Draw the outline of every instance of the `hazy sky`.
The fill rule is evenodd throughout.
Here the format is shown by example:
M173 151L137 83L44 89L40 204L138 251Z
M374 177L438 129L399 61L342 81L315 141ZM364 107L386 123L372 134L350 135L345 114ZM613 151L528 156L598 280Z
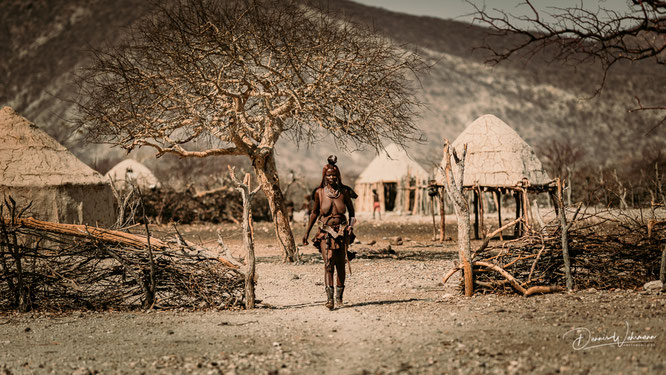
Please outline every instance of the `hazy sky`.
M384 8L393 11L417 15L424 15L447 19L454 19L467 21L471 21L473 17L468 15L474 10L466 1L462 0L352 0L363 4ZM619 11L627 10L627 0L597 0L593 1L589 0L534 0L533 3L538 9L553 13L556 11L548 8L553 6L564 7L582 3L586 9L595 10L599 9L599 7ZM486 0L485 3L488 9L498 8L514 14L519 14L527 10L526 6L515 7L524 1L518 0ZM481 5L485 2L482 0L474 0L474 3Z

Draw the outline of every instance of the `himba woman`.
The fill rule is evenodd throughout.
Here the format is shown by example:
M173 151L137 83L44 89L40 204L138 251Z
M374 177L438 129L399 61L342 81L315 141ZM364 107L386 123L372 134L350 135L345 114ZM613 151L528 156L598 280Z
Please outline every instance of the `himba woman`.
M306 231L302 244L307 245L310 232L315 222L318 221L319 229L313 240L313 245L319 249L324 261L324 276L327 299L325 306L329 309L333 309L336 304L340 308L343 304L343 296L345 285L345 264L348 258L353 258L352 253L347 253L348 245L354 241L353 227L355 220L355 214L352 199L358 197L352 189L342 184L340 171L336 165L337 157L331 155L322 171L322 180L320 186L313 191L313 205ZM336 274L335 305L333 299L334 289L333 291L334 270ZM345 216L347 212L349 219Z

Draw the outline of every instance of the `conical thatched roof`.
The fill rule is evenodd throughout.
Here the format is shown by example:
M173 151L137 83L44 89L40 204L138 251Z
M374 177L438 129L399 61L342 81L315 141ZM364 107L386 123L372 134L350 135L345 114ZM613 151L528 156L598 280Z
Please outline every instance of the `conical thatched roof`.
M31 206L24 215L55 222L94 225L111 225L115 220L114 199L110 184L103 176L86 165L64 147L36 126L9 107L5 107L0 110L0 197L11 196L21 208Z
M0 185L11 186L36 186L74 184L108 184L103 176L86 165L59 143L32 123L14 111L11 107L5 106L0 112Z
M142 189L159 187L159 181L149 169L141 163L132 159L126 159L119 163L106 173L106 177L114 181L114 182L119 189L126 188L125 184L129 182L135 183Z
M493 187L516 186L523 178L527 178L531 185L545 185L551 181L533 150L513 129L500 119L492 115L483 115L471 123L451 145L462 155L463 145L467 144L468 149L463 180L464 186L469 187L476 185ZM438 173L437 179L439 183L443 183L442 173ZM446 161L442 159L442 167L446 166Z
M428 174L420 164L410 158L406 151L393 143L386 147L385 151L376 156L356 180L356 184L383 182L396 182L408 175L423 179L428 178Z

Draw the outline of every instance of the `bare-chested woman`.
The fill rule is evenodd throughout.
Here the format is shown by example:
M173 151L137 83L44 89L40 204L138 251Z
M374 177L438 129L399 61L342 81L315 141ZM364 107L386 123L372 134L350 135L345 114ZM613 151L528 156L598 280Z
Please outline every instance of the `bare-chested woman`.
M308 238L313 224L319 219L319 230L313 239L313 243L321 252L324 262L324 275L327 298L326 307L330 309L334 308L333 293L333 279L334 271L337 272L336 282L335 305L342 306L345 281L345 262L347 258L346 251L349 243L353 242L354 235L352 229L355 222L355 216L352 198L356 197L352 189L342 184L340 172L336 164L337 160L336 156L329 156L328 164L324 166L322 173L322 181L320 185L313 193L313 205L303 242L304 246L308 244ZM346 216L347 212L349 216L349 221Z

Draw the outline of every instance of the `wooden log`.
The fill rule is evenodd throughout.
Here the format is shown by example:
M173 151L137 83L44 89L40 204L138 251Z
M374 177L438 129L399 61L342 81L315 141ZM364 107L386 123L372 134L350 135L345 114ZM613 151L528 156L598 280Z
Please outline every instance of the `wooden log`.
M472 265L482 266L488 268L497 272L501 275L518 291L525 296L527 290L523 287L518 282L512 275L502 268L494 264L488 262L480 261L475 261Z
M506 280L501 280L489 282L484 282L477 280L475 280L475 284L483 287L490 288L495 288L503 286L508 283L510 283Z
M103 241L119 243L140 248L148 248L148 241L146 236L139 235L108 229L83 225L57 223L38 220L31 217L27 218L18 218L14 220L14 224L25 228L48 231L54 233L70 235L78 237L87 238L92 237ZM167 244L152 237L150 244L154 247L162 249L167 248ZM3 217L4 225L11 225L11 220Z
M524 297L528 297L535 294L543 294L556 292L560 292L564 290L562 287L558 286L534 286L527 289L524 294Z
M455 275L454 274L462 269L462 268L460 265L452 269L446 274L442 280L442 283L445 284L451 276Z
M508 228L522 220L522 218L518 218L518 219L508 223L494 231L489 235L487 236L486 237L481 245L476 251L472 253L471 258L472 260L479 253L483 251L488 246L491 239L499 233L501 234L503 230L507 229Z

